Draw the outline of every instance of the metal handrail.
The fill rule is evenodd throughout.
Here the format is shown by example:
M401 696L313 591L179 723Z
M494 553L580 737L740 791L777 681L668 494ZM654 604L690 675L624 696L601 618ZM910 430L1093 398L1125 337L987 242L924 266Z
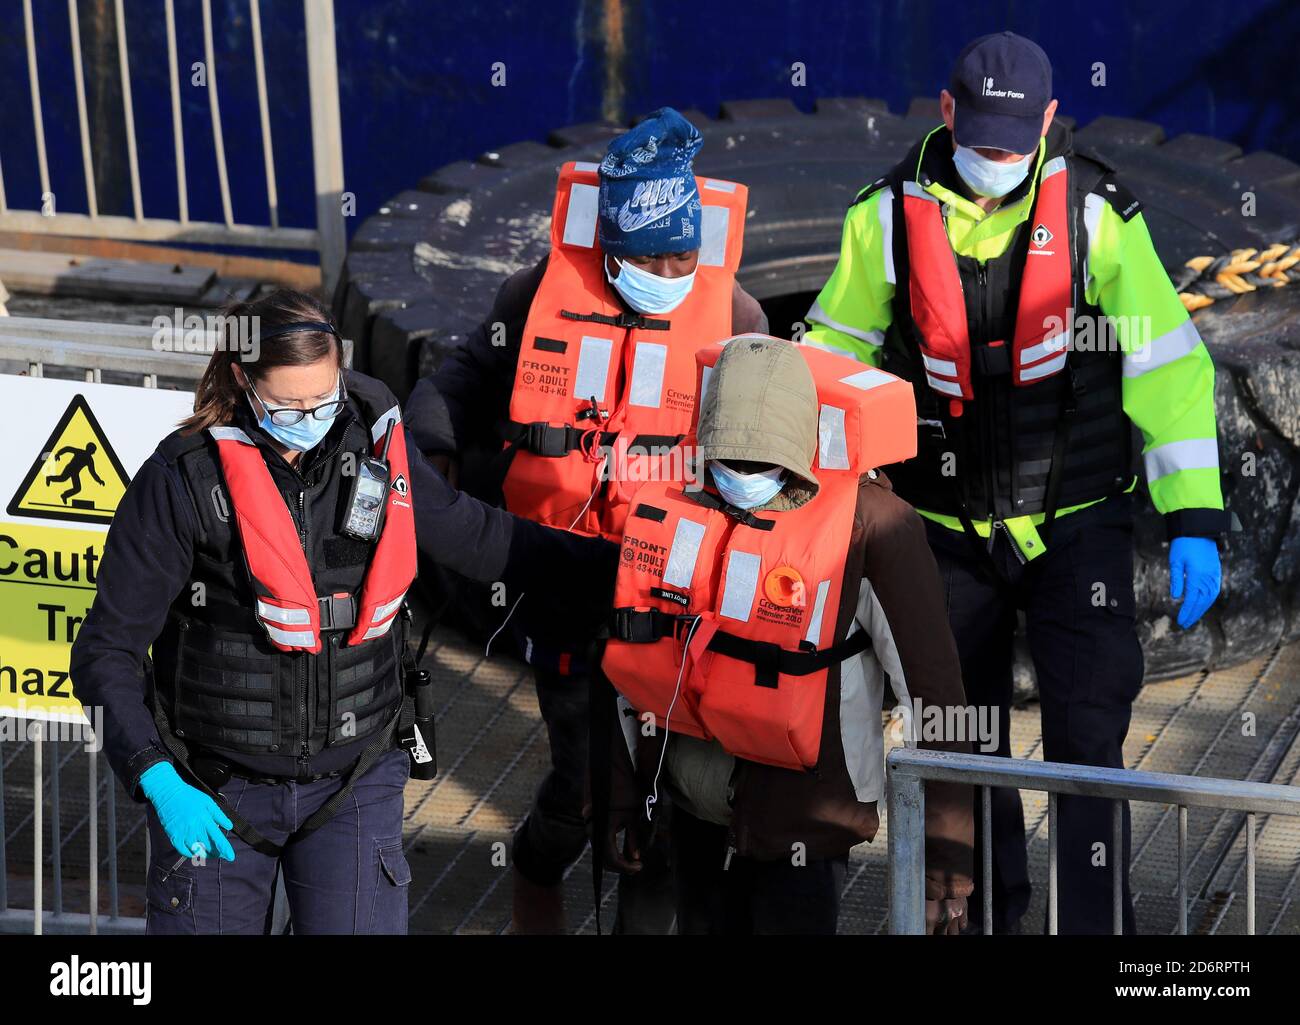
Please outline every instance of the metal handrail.
M1255 933L1255 821L1257 813L1300 815L1300 788L1277 784L1015 759L996 756L897 748L888 755L888 827L890 927L894 934L920 934L925 932L924 789L925 781L957 783L981 787L983 884L982 901L984 933L992 932L991 787L1004 787L1043 791L1049 794L1048 836L1049 852L1048 932L1056 934L1057 891L1056 798L1063 794L1113 800L1113 850L1122 858L1122 801L1135 801L1173 805L1179 807L1178 854L1179 869L1180 933L1187 933L1186 868L1186 808L1199 807L1246 812L1247 822L1247 935ZM1113 860L1113 923L1116 934L1122 932L1122 872Z
M125 11L122 0L114 0L113 13L131 196L131 215L107 215L99 209L86 101L84 64L75 0L68 0L71 47L87 213L60 212L51 189L40 85L39 56L31 0L23 0L23 29L41 194L41 209L11 208L0 168L0 229L64 236L126 239L144 242L173 241L319 251L324 294L331 295L341 269L346 243L343 215L343 172L333 0L303 0L312 141L316 225L308 229L280 225L259 0L249 0L251 37L270 225L238 222L233 209L223 136L210 0L201 1L207 91L223 220L219 223L190 220L178 67L174 0L163 0L161 13L166 27L169 95L176 166L178 205L177 218L147 215L142 192Z

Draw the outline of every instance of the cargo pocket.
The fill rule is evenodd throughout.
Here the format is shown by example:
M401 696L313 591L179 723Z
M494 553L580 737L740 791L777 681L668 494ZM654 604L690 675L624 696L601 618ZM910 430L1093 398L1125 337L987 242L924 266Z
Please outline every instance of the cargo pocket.
M150 866L146 890L147 911L146 931L150 933L174 934L195 932L194 909L193 904L195 879L176 870L170 870L161 864L156 863Z
M1125 530L1103 528L1085 533L1074 559L1078 599L1087 610L1079 625L1086 624L1090 642L1082 649L1090 653L1090 677L1085 700L1092 704L1107 707L1131 704L1140 693L1144 671L1144 660L1137 634L1131 534Z
M411 874L409 866L402 849L401 837L376 840L377 858L374 892L368 933L372 935L404 935L407 931L408 899Z

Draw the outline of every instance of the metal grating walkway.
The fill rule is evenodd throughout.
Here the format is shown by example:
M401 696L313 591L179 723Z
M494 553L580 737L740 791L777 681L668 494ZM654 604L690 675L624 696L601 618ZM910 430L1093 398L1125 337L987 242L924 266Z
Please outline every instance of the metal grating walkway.
M509 923L510 875L507 858L512 831L525 814L549 762L548 744L528 668L508 658L486 658L458 632L439 630L424 663L433 675L439 706L438 751L441 772L436 781L408 783L404 834L412 868L411 931L418 933L498 933ZM1294 784L1300 780L1300 642L1232 669L1148 685L1136 703L1125 761L1130 768ZM1193 809L1188 814L1189 930L1243 933L1245 869L1244 815ZM1176 810L1152 805L1133 806L1134 888L1139 929L1146 934L1177 930ZM1300 819L1259 815L1257 847L1257 923L1259 932L1300 933ZM27 743L12 743L2 749L10 906L31 907L31 750ZM843 933L874 933L886 930L886 820L878 839L853 851L839 925ZM86 863L85 755L61 744L65 907L84 911ZM100 791L116 795L121 912L124 916L142 914L143 843L141 811L104 771ZM1026 791L1024 799L1036 893L1024 928L1036 932L1045 917L1046 795ZM571 929L593 932L589 854L567 876L566 895ZM1042 758L1038 708L1032 705L1013 713L1012 749L1018 758ZM111 914L105 858L108 833L101 813L101 909ZM602 920L613 920L612 879L608 880ZM46 862L46 908L52 908L51 866Z
M406 838L413 874L411 932L493 933L505 931L509 921L510 875L505 859L513 829L525 814L548 762L547 742L528 670L514 660L488 659L456 633L442 629L426 658L440 701L438 744L442 773L434 783L408 784ZM1294 783L1300 773L1300 643L1235 668L1146 686L1137 702L1126 748L1127 766L1146 770ZM1191 809L1188 816L1189 930L1236 933L1244 931L1245 840L1243 815ZM1133 806L1133 880L1139 929L1146 934L1176 931L1177 810L1153 805ZM1257 917L1259 932L1299 933L1300 820L1258 816ZM871 933L885 931L886 821L877 840L852 852L840 922L841 933ZM1036 893L1024 927L1035 932L1045 917L1046 795L1027 791L1024 799ZM571 929L593 932L588 854L570 872L565 889ZM1014 712L1012 746L1017 757L1042 758L1038 708L1032 705ZM602 911L607 924L613 913L612 882ZM1253 736L1243 728L1253 716Z

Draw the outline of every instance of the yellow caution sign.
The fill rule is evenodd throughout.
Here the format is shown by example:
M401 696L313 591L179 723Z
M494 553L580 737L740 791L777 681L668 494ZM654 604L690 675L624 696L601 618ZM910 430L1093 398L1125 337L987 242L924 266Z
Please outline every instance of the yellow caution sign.
M74 697L69 674L69 652L77 631L95 597L95 581L106 535L101 531L41 526L23 523L0 523L0 607L4 618L0 625L0 712L29 718L80 721L84 713Z
M39 450L22 482L10 500L7 509L8 515L103 524L109 523L129 483L130 478L83 395L79 393L73 397L44 446Z
M23 376L0 373L0 437L6 441L0 459L0 745L19 719L98 725L103 709L82 707L75 697L70 672L71 648L94 602L106 540L115 511L123 506L128 483L179 421L193 411L193 395L185 392Z

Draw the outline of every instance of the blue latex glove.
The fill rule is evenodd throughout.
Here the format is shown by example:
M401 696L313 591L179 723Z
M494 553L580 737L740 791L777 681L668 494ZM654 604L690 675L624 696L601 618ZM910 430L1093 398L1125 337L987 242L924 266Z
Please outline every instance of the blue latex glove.
M1221 585L1221 567L1216 543L1212 539L1197 537L1178 537L1172 540L1170 548L1170 597L1175 600L1183 599L1177 618L1178 625L1186 630L1192 627L1211 606L1219 594Z
M179 854L188 859L215 850L220 858L232 862L235 858L234 851L222 830L232 828L232 823L213 799L200 790L184 782L170 762L159 762L145 771L140 778L141 789L155 808L164 831Z

